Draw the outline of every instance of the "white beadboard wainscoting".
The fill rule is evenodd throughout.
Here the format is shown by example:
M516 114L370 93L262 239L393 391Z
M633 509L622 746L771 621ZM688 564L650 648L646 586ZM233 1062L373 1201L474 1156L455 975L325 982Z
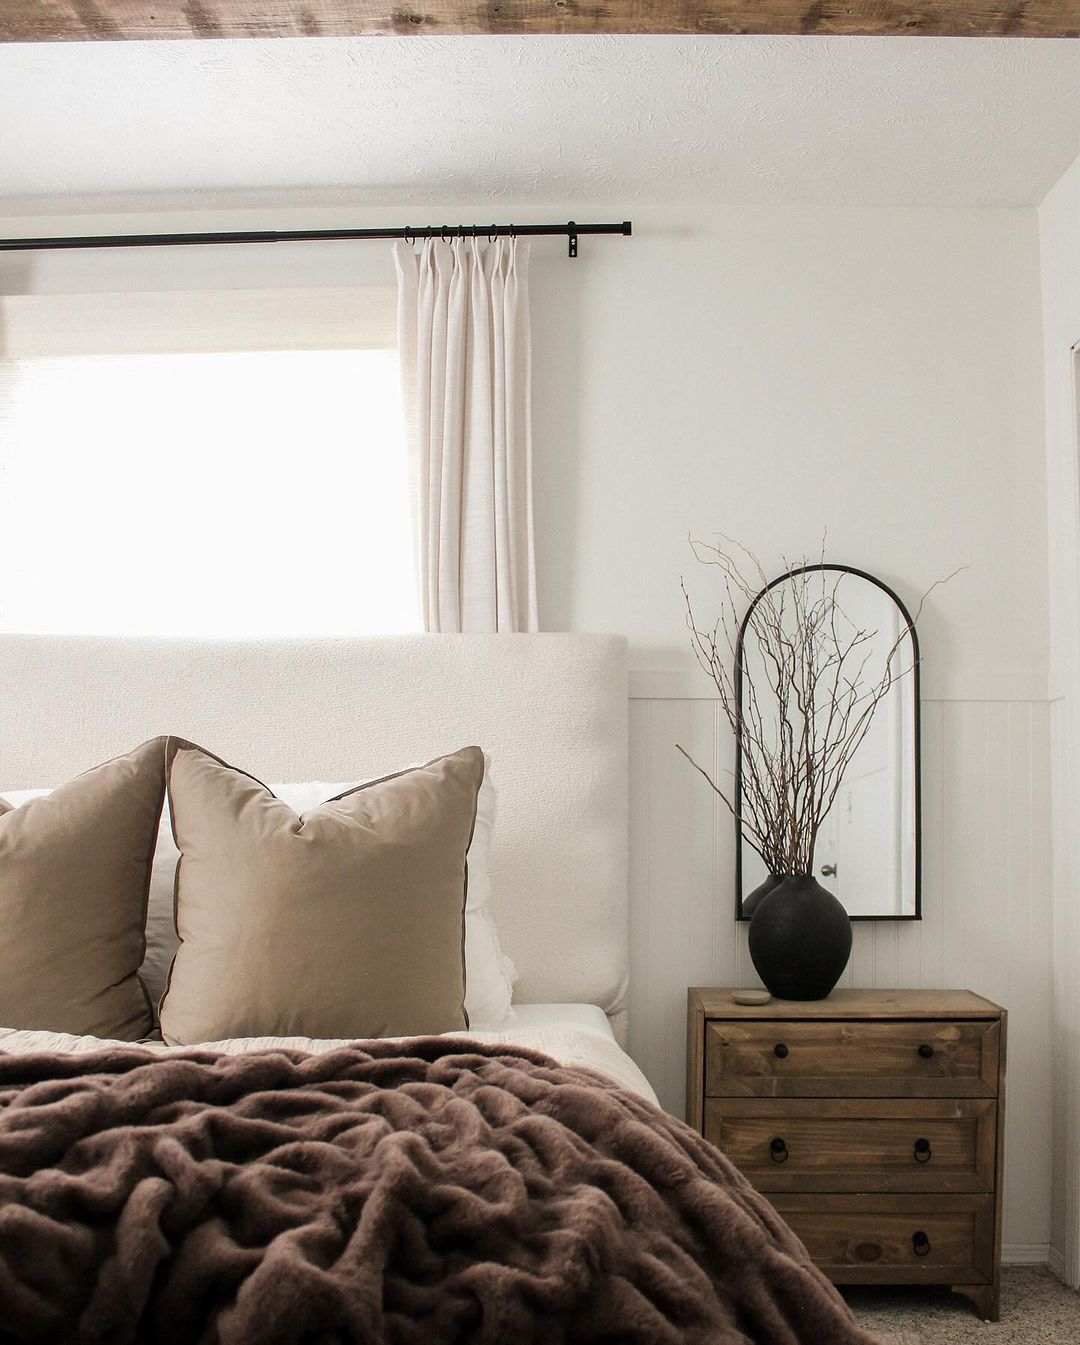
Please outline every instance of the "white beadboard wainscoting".
M1035 689L1019 684L996 689L1003 698L922 700L922 921L855 923L852 959L841 984L862 987L964 987L985 995L1009 1011L1004 1255L1011 1261L1046 1262L1050 1237L1051 1024L1050 706L1044 695L1025 699L1004 698ZM686 990L689 985L759 985L748 955L746 925L734 922L734 826L724 806L674 746L679 742L712 774L733 768L733 743L718 702L697 690L702 674L631 673L630 740L631 1051L656 1089L664 1107L684 1115Z

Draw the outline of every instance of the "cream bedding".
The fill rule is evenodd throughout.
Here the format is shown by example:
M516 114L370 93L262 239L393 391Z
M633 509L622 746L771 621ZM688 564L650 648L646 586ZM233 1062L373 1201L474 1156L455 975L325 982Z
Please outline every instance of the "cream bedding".
M562 1064L589 1067L651 1103L657 1103L656 1095L639 1068L616 1042L604 1012L592 1004L516 1005L508 1025L496 1030L479 1030L444 1035L465 1037L491 1045L523 1046L546 1054ZM42 1052L88 1053L106 1046L129 1045L92 1037L53 1032L0 1028L0 1052L24 1054ZM142 1043L145 1048L164 1055L177 1054L191 1049L210 1050L232 1055L277 1048L300 1050L320 1054L344 1045L343 1041L292 1037L250 1037L203 1043L196 1047L168 1047L158 1040Z

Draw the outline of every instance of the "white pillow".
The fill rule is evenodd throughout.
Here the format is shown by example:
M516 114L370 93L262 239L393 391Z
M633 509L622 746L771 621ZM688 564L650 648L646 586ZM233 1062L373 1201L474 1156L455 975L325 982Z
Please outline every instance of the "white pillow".
M466 1005L470 1026L477 1029L499 1027L509 1015L516 972L511 960L502 952L490 907L491 893L489 855L496 810L496 795L491 776L490 759L485 755L485 775L478 798L474 835L468 853L468 886L465 917ZM179 854L173 838L168 803L163 811L152 869L146 925L146 950L140 973L156 1014L171 963L179 943L174 920L174 883ZM272 793L300 814L354 787L363 780L344 783L306 782L269 785ZM0 790L0 796L14 807L51 792L48 788L16 791Z

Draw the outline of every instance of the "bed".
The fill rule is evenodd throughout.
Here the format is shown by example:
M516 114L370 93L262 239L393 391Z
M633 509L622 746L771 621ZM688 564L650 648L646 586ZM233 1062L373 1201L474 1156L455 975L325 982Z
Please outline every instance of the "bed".
M473 742L497 765L498 819L490 849L492 905L501 939L518 972L512 1011L502 1021L438 1035L372 1040L249 1035L166 1046L0 1024L0 1300L12 1340L292 1342L307 1341L538 1341L866 1342L784 1223L712 1147L657 1108L652 1088L625 1051L627 978L627 697L624 641L614 636L441 636L219 643L5 636L0 642L0 787L50 786L136 742L167 731L209 745L263 779L340 780L376 777Z

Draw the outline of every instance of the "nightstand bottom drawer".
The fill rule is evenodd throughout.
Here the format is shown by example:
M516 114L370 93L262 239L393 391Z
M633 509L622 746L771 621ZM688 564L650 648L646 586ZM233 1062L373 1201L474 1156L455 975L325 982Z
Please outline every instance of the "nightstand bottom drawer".
M772 1195L770 1201L800 1237L817 1266L836 1283L989 1283L993 1278L994 1196L934 1196Z

